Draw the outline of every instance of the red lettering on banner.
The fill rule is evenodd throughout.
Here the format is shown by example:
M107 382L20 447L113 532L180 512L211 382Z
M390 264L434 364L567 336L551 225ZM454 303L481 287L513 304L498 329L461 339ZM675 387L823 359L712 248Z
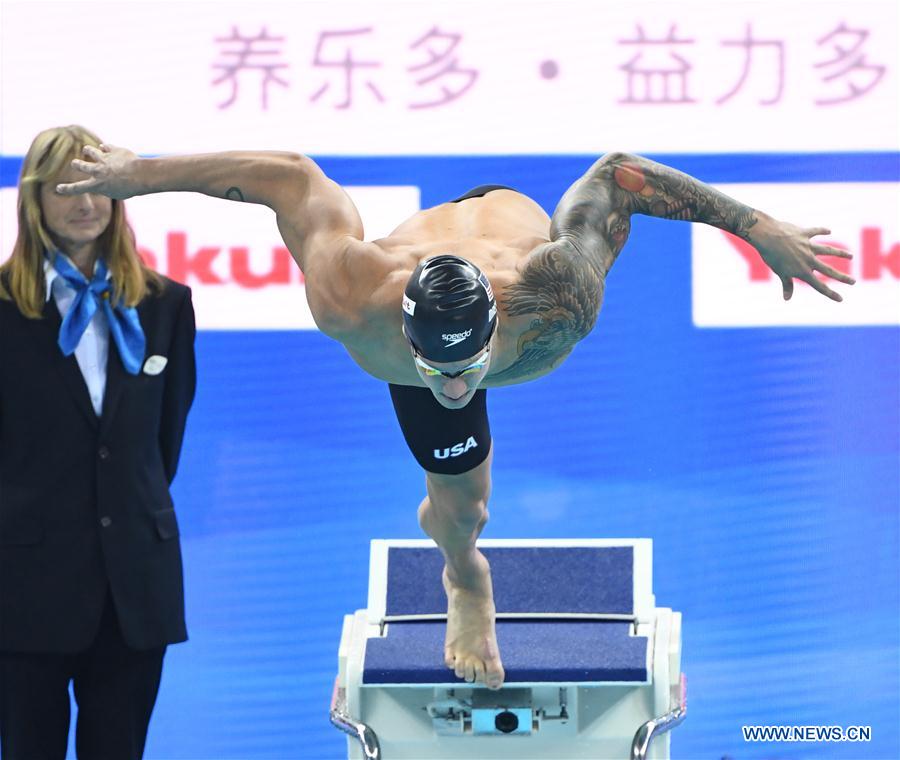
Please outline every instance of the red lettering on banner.
M211 265L222 249L215 247L200 248L193 256L187 256L186 233L174 232L167 235L168 270L164 273L180 282L186 282L188 275L193 274L202 284L215 285L233 282L245 288L256 289L271 285L290 285L293 281L305 286L305 277L298 267L295 274L291 255L287 247L280 246L272 248L272 261L269 271L263 274L251 272L248 247L238 246L229 248L230 279L224 280L211 270ZM158 271L159 257L147 247L137 247L138 255L148 267Z
M172 232L167 235L168 268L167 272L169 277L181 283L186 283L189 274L194 275L199 282L206 284L222 284L223 280L214 273L210 268L213 261L219 253L221 249L217 247L200 248L195 254L189 257L187 252L186 233Z
M257 275L250 271L249 264L249 249L245 247L232 247L230 251L231 268L234 281L245 288L260 288L270 284L289 284L291 272L291 260L290 255L286 248L275 248L273 252L271 269L267 274Z
M749 275L751 281L766 281L772 276L772 272L762 259L760 255L754 247L745 241L730 233L724 232L725 237L735 250L739 253L749 266Z
M895 278L900 279L900 243L896 243L888 250L882 250L881 229L867 227L862 229L862 279L881 279L882 273L885 269Z

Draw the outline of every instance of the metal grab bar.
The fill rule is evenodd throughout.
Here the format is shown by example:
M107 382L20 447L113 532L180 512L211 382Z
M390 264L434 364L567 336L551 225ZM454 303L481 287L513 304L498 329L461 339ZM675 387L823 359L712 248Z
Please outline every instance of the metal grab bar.
M687 711L686 686L686 677L682 672L678 685L672 687L672 699L676 707L660 717L652 719L641 725L635 734L631 749L631 760L645 760L650 744L655 737L670 730L678 725L685 719Z
M362 746L364 758L368 760L381 760L381 749L376 734L368 725L356 720L347 713L345 688L340 687L336 677L332 696L330 712L330 722L337 728L347 734L356 738Z

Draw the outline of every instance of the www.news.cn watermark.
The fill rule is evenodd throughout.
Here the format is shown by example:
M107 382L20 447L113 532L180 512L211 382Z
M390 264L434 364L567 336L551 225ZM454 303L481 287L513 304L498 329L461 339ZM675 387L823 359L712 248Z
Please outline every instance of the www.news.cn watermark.
M746 726L742 726L742 732L745 742L867 742L871 741L872 726L804 726L800 725L786 726Z

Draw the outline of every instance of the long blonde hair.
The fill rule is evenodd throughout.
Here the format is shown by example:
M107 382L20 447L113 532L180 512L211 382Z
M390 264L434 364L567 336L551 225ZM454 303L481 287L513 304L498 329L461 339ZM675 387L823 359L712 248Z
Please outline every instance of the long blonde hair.
M40 198L42 185L56 177L73 158L81 158L84 145L99 147L101 141L94 133L79 125L47 129L36 136L24 159L20 176L17 207L18 233L10 258L0 266L0 298L14 300L22 314L30 318L41 318L46 298L44 263L46 253L56 251L56 246L44 222ZM162 289L162 278L143 263L137 253L133 231L128 223L122 201L112 200L111 221L99 240L113 282L113 298L129 306L136 306L148 293L150 288Z

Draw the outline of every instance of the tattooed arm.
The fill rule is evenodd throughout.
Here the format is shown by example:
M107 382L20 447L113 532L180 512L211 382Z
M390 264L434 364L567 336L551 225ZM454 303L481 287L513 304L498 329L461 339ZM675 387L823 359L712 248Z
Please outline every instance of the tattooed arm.
M836 301L842 298L814 275L815 270L844 283L853 284L853 279L829 266L817 257L824 255L851 258L842 250L811 242L810 237L830 232L823 228L802 229L791 224L778 221L764 213L754 209L679 171L641 157L620 153L611 153L598 160L586 174L567 191L555 211L551 226L551 240L569 240L603 275L609 270L625 243L630 229L630 215L637 213L664 218L706 223L737 235L752 244L782 281L785 301L791 297L794 277L806 281L822 294Z
M672 219L706 223L735 234L751 243L782 281L785 300L791 298L794 277L806 281L819 292L839 302L842 298L814 275L816 271L850 285L855 280L822 262L818 257L826 255L850 258L848 252L811 242L811 236L830 233L824 228L803 229L774 219L677 170L634 155L612 153L602 158L564 194L551 220L550 243L541 245L531 252L517 281L503 290L500 303L509 317L519 320L516 362L490 378L498 384L527 380L550 371L566 357L576 342L591 332L601 304L605 277L628 238L631 215L637 213Z

